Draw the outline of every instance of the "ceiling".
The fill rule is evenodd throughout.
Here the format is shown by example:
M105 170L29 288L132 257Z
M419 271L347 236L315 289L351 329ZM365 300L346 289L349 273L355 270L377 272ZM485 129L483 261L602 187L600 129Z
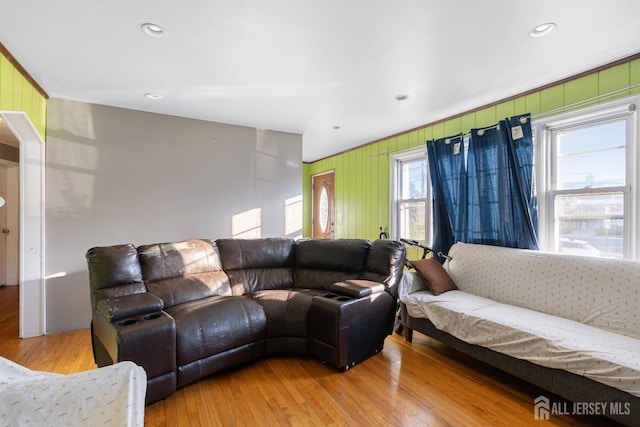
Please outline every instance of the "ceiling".
M107 1L65 0L0 0L0 41L51 97L67 99L159 113L303 134L303 161L312 161L509 97L640 52L640 0L560 0L515 1L511 0L322 0L247 0L227 1L115 0ZM528 30L547 21L558 24L555 31L543 38L529 38ZM154 39L140 30L145 21L165 27L169 36ZM145 93L160 94L163 100L147 99ZM406 101L395 101L397 94L410 95Z

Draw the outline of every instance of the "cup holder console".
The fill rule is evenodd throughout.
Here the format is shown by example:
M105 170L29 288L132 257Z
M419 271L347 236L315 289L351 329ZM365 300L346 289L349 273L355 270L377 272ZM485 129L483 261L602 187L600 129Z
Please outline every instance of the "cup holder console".
M327 290L312 298L309 312L309 352L314 356L340 369L346 370L381 350L386 336L387 326L392 320L393 310L395 303L391 296L379 298L357 297L342 293L338 289L334 292Z
M142 318L145 320L151 320L156 319L162 317L162 313L161 313L157 312L159 313L154 313L146 315Z
M142 321L147 321L161 318L164 315L160 312L153 313L147 314L141 317L124 319L116 322L116 325L122 327L131 326L139 323Z
M323 298L331 299L335 301L343 302L350 301L352 298L346 296L334 294L335 293L328 293L323 295Z

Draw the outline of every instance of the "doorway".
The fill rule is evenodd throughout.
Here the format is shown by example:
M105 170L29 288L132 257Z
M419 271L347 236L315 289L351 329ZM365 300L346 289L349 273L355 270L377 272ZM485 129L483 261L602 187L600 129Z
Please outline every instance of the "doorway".
M312 199L313 203L312 210L312 237L334 239L335 213L334 170L312 176Z
M18 239L19 225L19 141L0 117L0 286L13 286L18 285L19 243Z
M10 160L13 156L7 156L7 146L4 139L0 138L0 197L4 200L0 202L0 219L0 286L13 286L18 285L19 281L19 205L19 169L17 161ZM16 146L15 151L16 158L18 150Z
M6 171L7 167L4 165L5 159L0 155L0 231L4 232L7 228L7 215L5 206L7 197L7 175ZM6 234L0 234L0 287L3 287L7 285L7 271L8 267L7 244ZM4 144L0 140L0 149L4 149Z
M18 142L18 172L14 181L19 182L19 190L14 197L7 200L16 199L10 203L19 209L17 229L13 236L18 235L19 255L18 277L19 285L19 337L24 338L46 334L46 304L44 266L44 239L45 151L44 142L24 112L10 111L0 111L0 133L6 134L8 132L13 135ZM8 203L1 209L10 207ZM9 233L14 232L9 228Z

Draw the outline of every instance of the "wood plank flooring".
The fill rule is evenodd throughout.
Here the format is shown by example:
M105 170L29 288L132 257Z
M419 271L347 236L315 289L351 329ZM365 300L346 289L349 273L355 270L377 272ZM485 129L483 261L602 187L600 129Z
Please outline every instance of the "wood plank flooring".
M550 421L533 420L533 400L541 394L551 397L548 393L487 365L467 357L417 332L413 344L406 343L398 334L386 339L384 351L343 373L310 358L290 357L273 357L256 361L180 389L170 397L146 408L145 425L152 426L476 426L613 426L618 424L601 417L586 417L552 416ZM18 339L18 287L0 288L0 355L32 369L68 374L95 368L88 329L25 339Z

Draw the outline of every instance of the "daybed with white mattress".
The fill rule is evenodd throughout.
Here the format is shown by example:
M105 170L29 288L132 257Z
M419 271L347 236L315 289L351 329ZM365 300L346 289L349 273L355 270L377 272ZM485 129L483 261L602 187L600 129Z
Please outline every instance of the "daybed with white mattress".
M429 289L434 277L425 272L408 271L400 288L402 320L406 338L410 341L413 329L426 334L455 348L574 402L608 403L602 414L628 425L640 425L640 263L633 261L553 254L542 252L463 243L455 243L443 268L458 289L435 295Z

